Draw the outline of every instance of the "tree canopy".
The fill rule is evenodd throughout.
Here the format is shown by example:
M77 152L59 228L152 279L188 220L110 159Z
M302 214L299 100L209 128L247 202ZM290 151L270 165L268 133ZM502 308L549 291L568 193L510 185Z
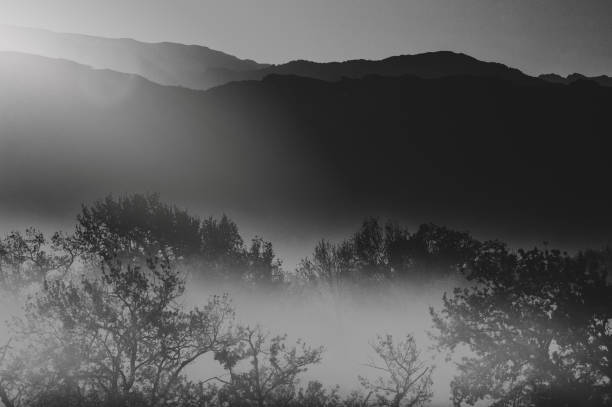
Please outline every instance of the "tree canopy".
M26 229L24 233L13 231L0 240L0 288L4 294L17 294L31 284L45 284L48 278L57 275L61 276L67 273L79 255L73 237L60 233L55 233L49 240L38 230L31 227Z
M179 274L164 261L145 269L137 264L102 269L100 276L84 276L78 281L55 280L28 303L25 318L18 327L16 339L20 342L22 350L8 366L13 375L4 377L2 389L10 403L7 407L51 404L49 397L61 396L65 404L74 396L79 402L100 403L111 406L128 405L180 405L183 389L188 381L183 370L205 354L215 352L228 345L232 337L227 328L234 312L225 297L213 297L204 307L187 310L177 302L184 291L184 284Z
M260 237L253 238L249 247L245 244L236 224L225 215L218 220L210 217L203 220L190 214L185 210L163 203L157 194L142 195L136 194L117 198L109 196L90 205L83 205L81 212L77 217L78 222L75 235L75 244L80 251L91 258L100 260L107 265L138 260L142 262L160 255L174 264L187 264L197 271L197 277L233 280L241 279L255 284L272 283L282 280L281 265L275 254L271 244Z
M49 239L33 227L0 239L0 286L7 298L24 300L24 315L8 326L11 338L0 346L0 402L6 407L113 407L292 406L330 407L419 406L431 400L432 367L423 360L412 335L397 343L391 336L379 336L372 346L378 359L368 365L380 374L375 378L360 378L366 393L355 392L346 397L314 380L303 387L299 379L304 371L321 360L323 348L306 346L301 340L291 346L284 335L270 336L261 328L233 324L233 309L227 296L213 296L198 309L183 304L187 270L192 270L208 282L220 279L260 287L284 281L284 273L270 243L257 236L246 245L235 223L227 217L202 219L160 201L158 195L132 195L115 199L110 196L82 208L74 234L56 233ZM464 350L451 386L454 405L489 402L497 406L612 406L612 306L611 249L570 254L550 249L513 250L500 241L479 241L465 233L426 223L413 232L392 222L382 223L370 217L352 237L336 244L321 240L311 257L301 262L297 274L308 281L333 285L407 281L435 280L453 274L465 277L451 294L444 294L440 310L431 310L438 348L445 351ZM207 355L218 362L226 373L208 378L188 376L187 369Z
M555 406L612 405L612 309L610 302L612 291L605 256L600 252L588 252L571 255L554 250L520 250L515 253L499 242L489 242L484 244L466 270L467 277L473 284L471 288L456 289L451 296L445 296L441 312L432 312L440 346L451 350L464 345L473 354L463 357L459 365L459 374L451 384L455 405L472 404L480 400L491 400L500 406Z
M394 222L388 221L383 225L375 218L369 218L364 221L361 227L352 237L337 244L323 240L315 248L313 255L300 263L298 273L309 281L317 281L335 284L347 281L378 281L392 279L404 279L412 281L437 279L456 272L464 266L476 253L480 243L465 232L458 232L432 224L423 224L414 233Z

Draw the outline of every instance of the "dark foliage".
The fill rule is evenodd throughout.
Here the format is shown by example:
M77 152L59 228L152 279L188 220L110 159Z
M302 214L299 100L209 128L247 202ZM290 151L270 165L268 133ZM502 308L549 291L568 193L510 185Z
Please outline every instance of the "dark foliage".
M61 233L55 233L49 241L42 233L34 228L29 228L23 233L14 230L0 241L0 289L3 294L19 294L23 288L31 284L39 283L46 284L49 277L62 276L67 272L78 257L78 252L74 238Z
M498 406L599 406L612 404L612 307L610 301L612 290L608 274L609 261L605 253L587 252L572 256L555 250L533 250L513 252L500 242L488 242L482 246L466 271L468 279L475 284L472 288L456 289L451 297L444 296L444 307L440 313L432 312L440 346L451 350L465 345L473 354L463 358L459 365L460 374L452 383L454 404L472 404L481 399L492 399Z
M365 221L357 232L349 239L337 244L321 241L317 246L312 257L302 260L297 272L309 281L326 283L334 285L349 281L357 282L402 279L413 281L430 281L445 277L458 271L476 254L481 243L471 237L468 233L455 231L432 224L422 224L414 234L396 223L388 222L383 226L374 217Z
M160 254L166 258L178 258L198 254L201 248L200 220L190 215L185 211L161 202L158 195L146 195L137 194L114 199L111 195L88 206L83 205L81 213L77 217L76 238L85 253L99 256L103 261L108 262L124 259L132 259L136 257L151 258Z
M338 388L326 389L317 381L300 388L299 375L321 359L322 348L312 348L299 341L295 347L286 345L286 336L269 337L259 328L229 327L233 313L226 297L213 297L204 308L187 310L180 302L185 282L182 266L202 265L206 278L225 278L262 286L284 280L270 243L256 237L248 247L229 218L199 220L183 210L162 203L157 195L135 195L116 199L110 197L83 208L75 235L55 234L49 241L35 229L11 233L0 242L0 267L3 291L14 291L18 299L21 287L36 293L27 300L26 316L13 326L13 338L0 349L0 399L6 407L72 406L87 407L129 407L275 406L347 407L421 405L431 398L431 367L423 362L411 336L397 344L389 336L380 338L373 348L383 363L370 365L382 373L376 380L361 380L367 392L341 397ZM611 250L582 252L573 255L550 249L512 250L499 241L479 242L466 233L426 223L412 233L397 224L369 218L352 237L336 245L322 240L312 258L304 260L297 271L308 280L333 284L432 280L461 272L469 288L457 288L451 296L444 295L442 311L432 312L439 348L449 350L467 347L471 353L459 361L459 373L452 383L453 400L456 406L486 400L501 406L599 406L612 404L612 327L612 286L609 273L612 262ZM227 372L213 380L191 380L183 371L206 353L214 356Z
M224 215L218 220L211 217L202 221L186 211L162 202L157 194L147 195L137 194L116 198L109 196L89 206L84 205L78 219L75 237L76 244L84 255L100 260L110 266L133 261L145 262L149 259L159 256L175 265L190 265L199 272L197 276L212 279L242 280L254 284L272 284L282 281L280 262L276 257L271 244L259 237L253 238L250 246L246 247L236 224Z

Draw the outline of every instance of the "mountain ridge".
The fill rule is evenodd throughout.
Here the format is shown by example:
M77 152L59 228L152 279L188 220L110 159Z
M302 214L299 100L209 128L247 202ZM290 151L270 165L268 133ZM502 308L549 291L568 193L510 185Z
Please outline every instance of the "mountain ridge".
M162 85L180 86L192 89L205 90L233 81L260 80L271 74L297 75L331 81L338 81L344 77L358 78L370 75L396 76L415 75L424 78L433 78L446 76L469 75L500 78L523 84L536 84L540 81L566 85L579 81L590 81L603 86L612 86L612 78L605 75L589 77L576 73L564 77L554 74L543 74L536 77L528 75L517 69L498 62L480 60L464 53L451 51L434 51L415 54L396 55L377 60L365 59L354 59L342 61L318 62L299 59L277 64L264 64L248 59L242 59L206 46L165 41L159 42L146 42L124 37L120 38L110 38L84 34L72 34L32 28L0 26L0 49L69 60L96 68L136 74Z
M252 60L244 59L200 45L188 45L170 42L149 43L127 38L109 38L80 34L59 33L45 30L18 27L0 26L0 50L21 52L54 58L65 59L97 68L137 74L155 82L165 85L183 86L195 89L202 89L218 84L207 77L207 70L221 67L237 71L266 67L268 64L260 64Z
M97 68L104 68L122 72L138 74L154 82L203 90L237 80L260 80L270 74L298 75L336 82L344 77L358 78L371 74L398 76L411 74L426 78L467 74L497 77L523 83L532 82L536 80L514 68L495 62L485 62L465 54L451 51L438 51L409 55L399 55L377 60L360 59L343 61L319 62L296 60L274 65L260 64L251 60L243 60L228 54L203 46L168 42L148 43L128 38L106 38L89 35L61 33L29 28L0 27L0 49L66 59Z
M554 73L545 74L539 75L540 79L553 83L559 84L568 85L575 83L579 81L587 81L595 83L601 86L608 87L612 87L612 77L605 75L591 76L587 76L577 73L570 74L565 77Z
M465 76L424 79L415 76L347 78L334 82L296 76L269 75L260 81L233 82L204 91L160 85L134 75L95 70L67 61L15 54L0 54L0 139L0 203L5 210L61 211L108 192L156 191L182 202L196 202L219 211L244 211L261 215L260 219L315 219L378 214L401 219L417 218L446 223L454 216L503 228L518 227L549 232L560 225L577 233L583 224L601 236L612 230L612 195L603 187L612 168L606 155L612 146L607 133L606 113L612 106L612 90L598 86L556 86L539 80L540 86L526 86L502 79ZM521 215L517 225L501 225L499 219L514 219Z
M415 75L424 78L434 78L446 76L468 75L497 77L525 84L532 84L537 82L538 80L523 73L519 70L496 62L487 62L479 60L466 54L449 51L434 51L418 54L397 55L378 60L359 59L353 60L326 62L316 62L305 60L295 60L261 69L241 72L227 72L226 82L238 80L260 80L264 77L271 74L279 74L303 76L330 81L337 81L344 77L357 78L372 75L394 76Z

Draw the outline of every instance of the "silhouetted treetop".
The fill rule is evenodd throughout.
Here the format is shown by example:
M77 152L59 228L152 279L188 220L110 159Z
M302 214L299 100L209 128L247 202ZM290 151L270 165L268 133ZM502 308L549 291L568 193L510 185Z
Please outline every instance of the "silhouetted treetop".
M215 261L220 260L230 262L239 259L242 254L244 243L242 238L239 233L237 225L224 214L219 221L211 217L203 221L201 227L202 251L204 258L208 260Z
M414 233L394 222L387 221L383 227L376 218L369 218L364 221L360 229L350 238L338 244L322 241L317 245L311 258L303 259L297 271L308 280L319 280L331 282L348 279L366 279L375 280L401 278L416 279L427 279L443 277L459 270L465 266L468 260L472 259L481 244L467 233L455 231L432 224L423 224Z
M116 198L109 196L95 202L90 206L83 205L81 213L77 217L78 222L75 235L75 245L85 256L97 258L108 266L112 266L122 262L139 262L152 265L160 261L189 264L198 276L220 279L241 279L254 283L270 283L282 281L280 262L273 251L272 244L259 237L253 238L249 246L245 245L236 224L225 215L218 220L211 217L202 220L184 210L162 202L157 194L135 194Z
M78 224L76 230L76 236L85 251L99 256L106 261L119 257L141 256L150 257L162 253L167 256L178 257L200 253L201 246L200 220L185 211L161 202L157 194L142 195L136 194L115 198L109 196L95 202L90 206L83 205L81 213L77 216Z

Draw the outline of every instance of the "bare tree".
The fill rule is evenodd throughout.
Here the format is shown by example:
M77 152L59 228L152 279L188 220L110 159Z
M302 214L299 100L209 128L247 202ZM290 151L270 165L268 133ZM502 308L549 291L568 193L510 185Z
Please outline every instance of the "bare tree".
M412 335L407 335L404 341L398 343L394 342L392 335L383 336L378 336L375 342L370 345L382 363L370 363L366 365L378 371L382 374L373 382L364 377L359 377L362 386L369 391L376 397L378 405L394 407L413 407L420 406L431 400L433 394L431 390L432 382L431 376L433 368L421 360L421 354Z
M268 406L273 402L284 404L288 403L294 395L298 375L306 370L311 365L320 362L323 347L311 348L301 341L297 341L297 347L288 347L285 343L286 335L276 336L271 338L258 327L254 328L241 328L239 336L240 340L233 348L224 350L218 353L216 357L228 371L230 379L218 378L220 382L224 383L231 396L235 399L260 407ZM249 363L252 367L245 371L241 371L240 367L241 362Z

